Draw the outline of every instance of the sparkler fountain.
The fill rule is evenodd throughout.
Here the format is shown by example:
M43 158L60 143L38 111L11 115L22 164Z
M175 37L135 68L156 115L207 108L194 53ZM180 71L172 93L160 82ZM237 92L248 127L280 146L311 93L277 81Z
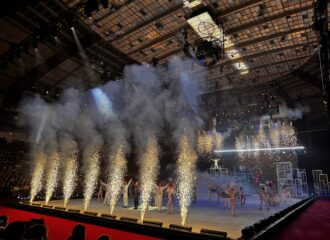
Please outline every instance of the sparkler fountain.
M77 161L77 154L76 152L72 152L65 160L66 163L64 176L63 183L64 204L64 206L65 208L68 202L68 201L72 195L76 185L77 175L78 166Z
M36 163L34 167L31 183L30 199L30 203L32 203L37 194L39 193L42 188L42 181L44 174L45 167L46 161L46 157L44 153L42 152L38 152L35 156L35 161Z
M122 184L123 186L124 177L126 172L127 166L127 162L125 156L125 149L123 145L121 145L113 158L111 162L110 171L111 174L110 179L110 214L112 214L115 208L116 202L117 202L120 195Z
M91 150L87 165L87 169L85 172L85 176L84 183L85 187L84 192L84 208L86 211L89 205L95 189L100 170L99 155L98 148Z
M60 159L59 154L55 151L54 151L50 153L50 155L48 159L49 163L49 168L47 173L46 186L46 194L45 203L48 204L58 183L58 175L60 163Z
M185 224L189 206L191 202L192 195L194 182L194 177L196 165L197 156L190 143L187 136L183 135L180 140L179 147L179 153L177 165L178 165L177 177L178 189L178 195L180 208L181 220L181 224L183 225Z
M156 140L155 136L153 136L148 139L147 148L145 152L142 157L141 171L140 175L141 187L141 193L140 204L142 209L141 212L141 222L143 222L144 217L150 201L152 191L155 187L157 174L158 174L158 170L159 166L158 157L159 147Z

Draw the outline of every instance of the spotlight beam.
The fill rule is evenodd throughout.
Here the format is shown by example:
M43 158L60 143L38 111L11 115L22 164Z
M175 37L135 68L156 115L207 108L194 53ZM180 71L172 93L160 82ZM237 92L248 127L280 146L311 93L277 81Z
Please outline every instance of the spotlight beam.
M268 148L264 148L246 149L233 149L219 150L215 150L214 153L225 153L242 152L248 152L265 151L275 151L292 150L302 150L306 148L303 146L296 146L294 147L284 147Z

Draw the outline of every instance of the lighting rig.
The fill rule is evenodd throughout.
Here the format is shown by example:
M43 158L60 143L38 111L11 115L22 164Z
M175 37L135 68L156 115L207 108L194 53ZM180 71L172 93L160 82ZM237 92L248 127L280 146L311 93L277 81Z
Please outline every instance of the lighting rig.
M328 0L313 0L314 12L314 21L313 28L316 32L318 36L319 48L318 46L319 53L321 73L322 78L323 96L323 102L325 106L325 111L327 116L328 122L329 127L330 125L330 111L329 107L330 101L330 79L329 75L330 73L329 69L330 61L330 39L329 35L330 35L328 23Z
M225 55L224 50L224 33L223 24L217 24L214 20L212 10L206 6L193 10L197 7L201 5L202 1L195 1L187 2L185 6L192 9L191 15L187 17L187 22L194 30L198 34L200 38L193 41L188 41L188 32L186 29L182 29L178 34L178 38L182 45L185 55L194 59L196 59L199 64L205 67L209 67L214 65L218 63L223 60Z

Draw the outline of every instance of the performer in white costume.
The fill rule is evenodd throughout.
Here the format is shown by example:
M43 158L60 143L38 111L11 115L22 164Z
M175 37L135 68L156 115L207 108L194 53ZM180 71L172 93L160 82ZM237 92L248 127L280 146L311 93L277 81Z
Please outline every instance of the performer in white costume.
M157 208L159 212L161 212L163 203L163 194L164 190L168 187L168 184L164 186L163 187L161 183L159 183L158 186L156 184L156 194Z
M101 181L101 185L105 187L106 189L106 193L104 197L103 205L107 205L105 204L109 205L110 203L110 183L107 184Z
M130 179L128 183L125 181L124 180L123 189L123 207L127 208L128 206L128 190L130 185L132 181L132 179Z

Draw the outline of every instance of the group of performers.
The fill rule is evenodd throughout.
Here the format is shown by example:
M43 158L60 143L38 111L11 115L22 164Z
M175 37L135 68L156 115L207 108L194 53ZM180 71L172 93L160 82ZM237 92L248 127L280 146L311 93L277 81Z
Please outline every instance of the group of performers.
M231 213L233 217L235 214L235 207L236 203L240 203L241 205L245 205L246 199L246 197L243 188L237 184L233 183L227 184L220 184L210 183L209 182L208 187L209 200L211 200L211 196L214 192L217 196L218 204L222 198L224 201L224 209L228 208L231 209Z
M152 196L152 200L149 205L157 206L158 212L162 212L164 192L166 192L167 200L167 205L168 213L173 213L174 209L174 202L175 186L170 180L167 184L163 184L163 182L158 182L160 183L154 185L153 193ZM140 183L136 180L130 179L128 182L124 181L122 188L122 206L127 209L128 205L129 189L133 199L134 209L138 209L140 194ZM100 185L98 193L98 202L101 202L103 199L103 205L110 205L110 184L105 183L102 181L100 181Z

